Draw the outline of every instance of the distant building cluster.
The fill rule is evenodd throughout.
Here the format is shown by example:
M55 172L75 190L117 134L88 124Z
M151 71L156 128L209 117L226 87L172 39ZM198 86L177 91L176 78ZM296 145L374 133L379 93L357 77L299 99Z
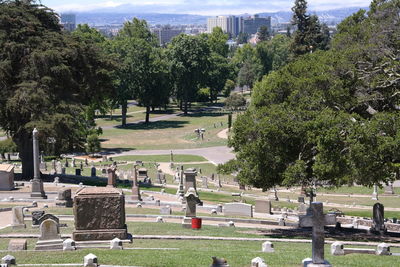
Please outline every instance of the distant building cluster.
M168 25L164 26L158 27L152 29L152 32L157 36L159 41L159 45L162 46L167 45L165 44L170 43L173 38L178 35L185 32L185 29L181 27L172 27Z
M237 37L241 33L252 35L257 33L261 26L266 26L271 33L271 29L272 31L271 24L271 17L266 17L266 18L258 16L259 15L255 15L251 17L222 16L208 18L207 23L207 32L211 33L215 27L220 27L223 31L227 33L232 37Z
M61 13L60 22L61 24L66 31L70 31L71 32L75 30L76 28L76 15L71 13L63 13L62 15Z

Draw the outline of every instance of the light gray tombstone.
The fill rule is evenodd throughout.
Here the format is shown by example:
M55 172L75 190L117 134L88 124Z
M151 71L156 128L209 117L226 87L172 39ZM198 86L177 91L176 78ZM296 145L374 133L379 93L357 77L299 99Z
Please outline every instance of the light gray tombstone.
M0 164L0 191L10 191L14 189L14 166L10 164Z
M323 203L319 202L313 202L310 207L309 214L303 216L299 216L299 223L301 227L312 227L312 261L305 261L303 266L314 267L316 266L321 267L331 267L330 263L324 259L324 246L325 242L324 225L336 225L336 218L334 214L323 215Z
M162 170L158 170L156 177L156 183L161 184L163 183L161 178L162 176Z
M392 195L395 193L394 190L393 185L394 184L390 183L386 186L385 187L385 192L383 193L387 194Z
M70 238L63 241L63 251L72 251L76 250L76 244L74 240Z
M27 250L27 240L25 239L13 239L9 241L8 250L11 251L22 251Z
M13 229L17 229L26 228L26 223L25 225L24 220L23 207L21 206L17 206L12 208L12 216L13 214L12 223L12 227Z
M191 219L196 217L196 205L198 204L202 205L202 203L199 198L194 188L189 188L186 194L185 193L186 207L185 216L183 220L182 225L184 228L191 228Z
M31 197L34 198L40 198L47 199L47 197L44 191L43 182L41 179L40 172L40 162L38 134L38 130L35 128L32 133L33 139L33 152L34 172L34 176L32 181L31 190Z
M218 213L222 213L223 211L223 205L222 204L218 204L217 207L217 211Z
M371 230L377 232L383 232L387 229L386 228L384 224L384 205L380 203L376 203L373 207L373 224Z
M210 188L208 186L208 177L204 176L202 176L202 187L206 189Z
M161 207L160 212L160 214L165 215L170 215L172 214L172 210L170 206L164 206L166 207Z
M390 249L390 245L385 243L382 243L377 246L376 254L379 255L391 255Z
M6 264L7 266L14 265L16 264L16 260L14 256L10 255L7 255L3 257L1 261L2 264Z
M53 158L52 163L52 173L55 174L57 173L56 162Z
M71 193L72 195L71 189L63 189L58 192L58 200L56 203L57 206L73 207L73 202L72 197Z
M119 238L114 238L114 239L110 241L110 249L113 250L121 250L123 249L122 242Z
M63 173L62 172L62 163L59 161L57 161L56 166L56 172L59 174Z
M187 169L184 173L185 178L184 191L185 189L184 193L186 194L189 188L193 188L196 192L197 195L196 179L197 173L198 172L194 169Z
M251 267L268 267L266 263L265 264L265 260L259 257L252 259L251 263Z
M267 241L263 243L262 246L262 252L269 253L273 253L275 252L274 247L272 243L273 242Z
M41 223L39 228L40 230L40 235L39 240L56 240L61 238L59 230L59 227L58 222L55 221L51 219L46 219Z
M253 212L252 205L243 203L226 203L225 205L224 203L223 210L224 216L232 216L230 215L238 216L253 217Z
M84 267L98 267L98 260L97 256L91 253L85 256L84 257Z
M256 199L255 204L255 212L260 213L271 214L271 201L267 200L260 199Z
M300 203L298 209L298 213L301 214L305 214L307 211L307 205L304 203Z
M342 242L337 242L339 241L335 242L331 245L331 254L337 256L341 255L345 255L344 248L344 246Z

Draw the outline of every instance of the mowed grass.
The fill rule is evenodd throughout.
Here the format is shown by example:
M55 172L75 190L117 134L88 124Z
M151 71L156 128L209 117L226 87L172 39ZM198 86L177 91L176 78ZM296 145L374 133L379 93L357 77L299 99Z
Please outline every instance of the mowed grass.
M104 134L100 137L103 139L102 146L109 149L114 148L137 149L173 149L192 148L218 146L226 145L227 140L218 138L217 134L226 127L227 119L227 115L223 113L197 113L185 116L180 115L167 120L160 121L147 124L142 123L129 126L125 128L104 129ZM200 128L206 129L204 136L204 140L198 140L194 131Z
M126 156L114 157L113 159L117 161L137 161L139 160L145 162L170 162L170 155L137 155L133 156ZM208 162L206 161L208 160L201 156L193 155L189 155L173 154L173 162L185 163L186 162Z
M196 240L192 241L176 240L134 240L133 244L124 244L124 248L174 248L179 250L148 250L144 249L138 250L114 250L88 249L69 252L35 252L31 251L19 252L13 252L12 255L16 257L18 264L55 264L82 263L84 255L92 253L98 256L99 264L114 265L131 265L149 267L171 267L182 266L199 267L210 266L212 261L211 257L214 256L227 259L230 266L237 267L249 267L252 259L256 257L262 257L270 267L297 267L301 266L301 261L305 258L311 257L311 244L302 244L298 243L294 244L279 242L274 243L275 253L268 254L261 252L261 241L256 242L252 241L218 241ZM397 257L354 254L343 256L331 256L329 251L330 246L326 244L325 249L326 259L334 266L349 267L397 266L398 262ZM3 238L0 242L0 248L6 249L9 240ZM28 246L31 250L35 244L36 240L29 240ZM0 257L7 255L7 252L0 252Z

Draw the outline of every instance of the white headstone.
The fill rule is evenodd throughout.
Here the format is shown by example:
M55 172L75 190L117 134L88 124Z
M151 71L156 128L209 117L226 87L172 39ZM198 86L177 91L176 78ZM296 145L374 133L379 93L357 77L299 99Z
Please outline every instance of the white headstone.
M346 254L344 252L344 246L342 242L334 242L331 246L331 254L334 255L342 255Z
M382 243L377 246L376 254L379 255L391 255L390 249L390 245L385 243Z
M163 218L164 217L158 216L156 220L157 223L164 223L165 222Z
M262 246L262 252L269 253L273 253L274 251L274 247L272 243L272 242L267 241L263 243Z
M251 263L251 267L268 267L264 260L265 259L263 259L259 257L252 259Z
M123 249L122 242L120 239L116 238L114 238L114 239L110 241L110 249L113 250L121 250Z
M243 203L226 203L223 208L224 216L231 216L229 215L240 216L253 217L253 210L252 205Z
M21 206L17 206L12 208L12 213L13 217L12 222L12 228L16 229L17 228L26 228L26 223L25 225L24 220L23 207Z
M63 251L72 251L76 250L76 245L75 241L69 238L69 239L64 240L63 243Z
M9 265L8 266L13 264L14 265L16 264L16 260L14 256L10 255L7 255L3 257L1 263L5 264Z
M84 257L84 267L98 267L98 260L96 255L89 253L91 254L89 254L85 256Z

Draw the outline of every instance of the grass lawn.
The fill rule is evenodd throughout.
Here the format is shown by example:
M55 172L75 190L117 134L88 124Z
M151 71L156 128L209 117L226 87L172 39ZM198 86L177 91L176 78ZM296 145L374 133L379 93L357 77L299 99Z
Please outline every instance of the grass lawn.
M6 136L6 134L0 127L0 137L2 137Z
M106 148L147 149L170 149L191 148L217 146L226 145L227 140L218 138L217 134L225 128L227 123L227 115L219 113L201 113L199 114L193 114L185 116L179 116L163 121L153 122L147 125L143 124L132 125L126 128L122 128L104 129L104 133L101 137L104 141L101 145ZM207 129L203 140L197 140L194 130L200 128Z
M113 159L117 161L135 161L140 160L144 162L170 162L170 155L140 155L136 156L128 156L114 157ZM182 163L187 162L208 162L206 161L208 160L201 156L193 155L188 155L174 154L173 157L173 161L176 162Z
M303 259L311 256L311 244L304 244L274 243L275 253L268 254L260 252L262 242L234 241L205 241L199 240L193 241L165 240L135 240L132 244L123 245L126 247L143 248L176 248L180 250L111 250L89 249L70 252L13 252L12 255L16 257L18 264L44 264L81 263L84 256L90 253L97 255L100 264L117 265L130 265L152 267L170 267L183 266L200 267L209 266L212 261L211 257L216 256L222 258L226 258L230 266L239 267L249 267L252 259L256 257L262 257L270 267L296 267L300 266ZM329 250L331 246L325 245L325 254L327 259L333 266L350 267L397 266L398 257L353 254L342 256L331 256ZM0 242L0 248L6 248L9 240L3 238ZM36 240L29 240L28 248L33 248ZM0 257L6 256L7 252L1 252Z

